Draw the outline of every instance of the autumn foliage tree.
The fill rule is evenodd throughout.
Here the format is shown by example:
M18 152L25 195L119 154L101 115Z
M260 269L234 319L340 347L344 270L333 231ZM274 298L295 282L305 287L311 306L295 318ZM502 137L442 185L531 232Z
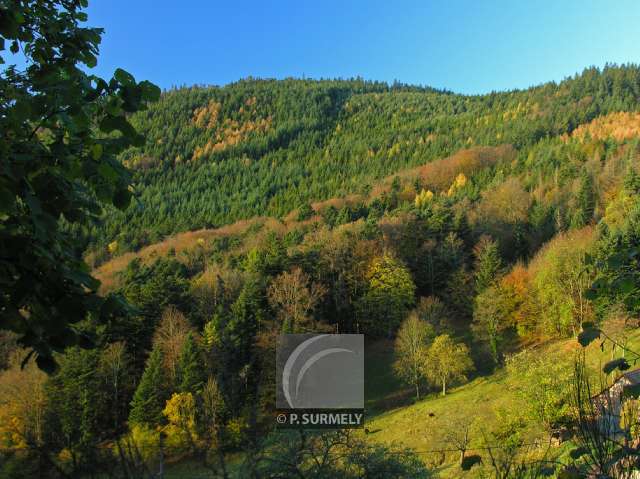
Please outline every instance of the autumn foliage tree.
M364 332L373 336L384 336L391 337L393 332L397 329L409 308L415 303L415 285L409 271L399 260L388 254L373 259L366 276L367 283L365 295L358 302L358 318Z
M173 306L170 306L164 310L159 324L154 334L153 345L162 352L163 366L167 373L167 377L171 384L175 384L178 376L179 364L180 357L186 340L191 330L189 323L183 313Z
M416 399L420 399L420 385L423 380L423 364L426 358L428 346L430 341L434 335L433 327L428 323L420 318L417 313L412 312L403 322L399 329L395 342L395 352L396 360L394 364L394 370L399 377L409 384L415 387Z
M470 356L468 347L464 344L456 341L447 334L443 334L435 338L428 350L422 369L424 376L433 384L439 384L442 389L442 396L446 395L447 384L453 381L462 381L466 380L466 374L474 370L474 366Z
M10 360L10 364L7 370L0 372L0 441L7 447L17 448L34 447L40 447L44 444L45 436L45 426L47 398L45 392L46 374L38 369L33 359L29 360L22 368L21 364L26 353L16 351Z
M280 319L281 327L283 332L299 332L313 329L314 323L312 313L314 309L326 293L326 288L320 284L312 281L307 274L303 272L301 268L296 267L289 272L285 272L276 277L268 287L268 298L271 306Z
M592 308L586 293L594 278L594 272L589 270L586 260L586 256L593 246L594 238L594 230L588 227L580 230L575 230L558 236L543 248L532 262L531 267L534 277L533 282L538 307L541 313L541 325L547 333L563 336L577 333L581 323L591 317Z

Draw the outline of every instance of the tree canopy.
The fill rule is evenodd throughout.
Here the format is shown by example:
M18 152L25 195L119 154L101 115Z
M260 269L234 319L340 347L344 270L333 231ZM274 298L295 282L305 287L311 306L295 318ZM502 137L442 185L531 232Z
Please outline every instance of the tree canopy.
M132 178L116 156L128 146L144 144L144 137L138 134L128 118L131 113L144 109L147 102L159 100L160 90L148 81L138 82L127 72L118 68L108 82L85 71L96 65L102 29L84 27L86 2L81 0L47 1L12 0L0 4L0 63L12 58L5 51L22 55L26 66L22 69L8 64L0 74L0 128L3 134L0 140L0 269L2 280L0 295L0 327L18 332L20 342L37 353L36 362L43 370L52 371L55 365L51 354L74 344L86 343L73 326L91 313L107 318L122 307L115 299L103 300L96 294L98 282L92 278L79 253L78 244L64 224L86 225L100 214L100 204L109 204L124 210L130 203Z

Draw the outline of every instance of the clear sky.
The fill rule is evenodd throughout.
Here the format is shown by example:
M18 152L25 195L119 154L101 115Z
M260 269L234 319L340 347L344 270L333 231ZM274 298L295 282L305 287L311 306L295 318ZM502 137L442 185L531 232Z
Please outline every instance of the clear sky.
M465 93L476 93L524 87L551 80L560 80L591 65L602 66L607 62L640 64L640 1L634 0L477 0L473 1L451 0L394 1L306 0L277 1L261 0L91 0L89 10L89 25L106 28L96 73L107 77L117 66L126 69L139 79L148 79L165 88L177 85L206 84L225 84L248 76L273 78L294 77L326 78L359 76L368 79L427 85Z

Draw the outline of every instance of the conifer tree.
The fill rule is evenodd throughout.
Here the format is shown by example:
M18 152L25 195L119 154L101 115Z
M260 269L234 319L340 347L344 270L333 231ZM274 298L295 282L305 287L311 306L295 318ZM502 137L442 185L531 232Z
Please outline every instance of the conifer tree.
M595 208L595 198L593 182L591 175L586 172L584 172L581 178L579 188L577 193L575 214L572 219L572 226L575 228L583 227L591 221L593 217Z
M299 209L297 219L299 221L303 221L308 219L313 216L315 212L314 211L311 205L307 202L302 205Z
M205 376L202 365L202 360L198 346L193 337L192 333L189 333L183 346L179 361L179 392L184 392L197 393L202 387L205 380Z
M162 354L160 348L154 348L148 360L140 382L135 392L131 405L131 409L129 417L129 422L133 424L144 424L150 426L155 426L160 424L163 419L163 411L167 397L165 374L162 367Z
M474 249L476 258L475 267L475 274L476 292L479 293L491 285L494 281L502 265L502 261L500 255L497 242L486 236L483 236Z
M624 178L624 182L623 182L625 190L630 194L636 194L640 193L640 177L633 168L634 167L629 167L629 168Z

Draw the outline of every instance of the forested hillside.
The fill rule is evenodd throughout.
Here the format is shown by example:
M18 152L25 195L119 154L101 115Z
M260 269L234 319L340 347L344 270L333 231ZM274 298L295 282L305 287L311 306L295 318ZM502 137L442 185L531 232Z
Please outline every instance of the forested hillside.
M192 460L212 477L429 477L445 462L453 478L470 469L470 477L535 477L532 464L542 465L558 476L570 470L593 471L595 458L579 451L592 446L579 436L581 403L573 402L572 374L581 369L576 349L600 337L604 353L590 351L591 361L607 359L605 384L637 358L628 347L640 308L638 253L640 246L640 67L611 65L603 70L589 69L573 78L521 91L466 96L424 88L359 81L245 80L222 88L196 87L165 91L159 102L129 117L146 141L121 153L120 160L133 171L137 198L124 212L107 207L101 223L64 227L85 238L86 256L105 292L116 293L121 306L105 319L91 314L73 326L93 342L93 348L70 347L55 356L59 370L46 376L9 333L0 335L0 442L8 451L3 471L14 477L56 465L51 477L89 477L97 471L121 478L120 471L155 470L158 456L181 464ZM381 430L309 435L274 433L275 345L279 333L363 332L367 342L367 415ZM411 431L427 431L432 401L451 429L466 423L464 446L444 430L422 442L442 452L461 447L461 457L431 462L402 447L419 443ZM539 446L560 430L572 432L566 450ZM504 471L496 453L525 471L519 476ZM468 420L474 400L482 410L475 424ZM535 348L547 348L563 360L550 361ZM517 389L494 401L504 384ZM639 428L626 425L630 439L637 440ZM523 456L524 445L536 445L534 456ZM388 411L417 402L406 414ZM482 453L465 459L471 443Z
M424 88L361 81L265 80L248 79L223 87L190 87L164 92L160 102L133 116L132 122L146 138L145 146L131 149L122 155L123 162L135 171L137 200L124 212L109 209L103 226L91 228L87 235L96 261L104 261L109 243L113 254L137 249L177 232L222 225L257 215L282 216L306 203L354 193L366 193L382 178L408 167L424 164L473 146L513 145L522 159L541 141L552 141L597 117L612 112L637 110L640 77L637 67L610 67L603 70L589 69L574 78L521 91L466 96Z

